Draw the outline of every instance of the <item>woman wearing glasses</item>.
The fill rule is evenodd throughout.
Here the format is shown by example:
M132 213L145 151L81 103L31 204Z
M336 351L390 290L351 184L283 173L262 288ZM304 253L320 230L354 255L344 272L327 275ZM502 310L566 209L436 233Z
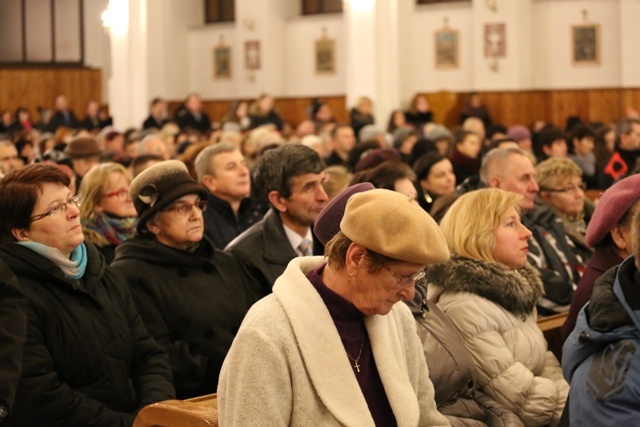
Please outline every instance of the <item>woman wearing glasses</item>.
M93 244L85 242L80 223L79 200L69 189L69 177L55 165L35 164L6 175L0 183L0 256L9 266L17 277L20 290L28 300L28 324L21 376L13 409L6 424L56 426L82 425L105 426L132 426L135 413L147 404L172 398L174 394L169 365L165 354L146 331L123 279L108 267Z
M219 372L225 356L245 314L255 299L251 282L233 256L215 249L211 241L205 236L202 211L206 206L207 190L193 180L182 161L170 160L153 165L132 180L129 191L138 214L137 235L118 246L112 266L125 276L143 320L151 334L169 355L177 397L187 398L216 392Z
M535 269L527 264L528 243L531 233L520 221L519 208L522 199L521 195L497 189L483 189L467 193L457 199L442 219L440 225L453 256L448 263L427 267L428 295L449 317L461 334L472 361L477 386L503 406L512 411L528 426L557 425L565 405L569 386L562 376L559 363L547 348L547 343L537 324L536 304L543 293L543 286ZM483 215L476 214L481 207Z
M564 231L574 244L576 252L586 264L592 254L592 249L586 244L585 237L588 224L594 211L594 204L585 197L583 178L583 173L579 166L571 160L566 158L550 158L535 166L536 180L540 188L539 195L540 200L561 220Z
M109 265L113 260L116 247L124 241L134 236L137 214L128 192L130 181L129 175L124 167L117 163L107 162L94 166L85 176L79 189L81 221L85 238L93 243L104 256Z
M341 221L341 212L323 213L340 222L340 230L325 246L325 257L302 257L294 259L274 284L273 293L262 299L251 308L229 352L221 373L218 394L219 421L221 425L236 426L314 426L337 425L366 426L418 426L449 425L436 408L433 388L412 314L400 299L413 299L415 281L422 277L425 264L447 261L449 253L441 233L436 224L420 206L407 196L386 189L373 189L350 196ZM320 230L316 226L313 231L325 235L334 231ZM336 227L329 221L328 229Z

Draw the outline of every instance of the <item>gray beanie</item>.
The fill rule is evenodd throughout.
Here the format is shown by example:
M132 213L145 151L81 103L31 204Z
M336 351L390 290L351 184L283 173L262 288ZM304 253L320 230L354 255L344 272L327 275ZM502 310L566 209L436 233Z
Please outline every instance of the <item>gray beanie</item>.
M444 139L451 141L453 141L453 135L445 126L441 125L435 125L429 132L425 134L425 138L435 142Z

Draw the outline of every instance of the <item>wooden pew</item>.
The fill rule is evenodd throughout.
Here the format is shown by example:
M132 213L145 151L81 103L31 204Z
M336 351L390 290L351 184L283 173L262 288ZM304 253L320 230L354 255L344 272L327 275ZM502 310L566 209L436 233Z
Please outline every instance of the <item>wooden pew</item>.
M542 331L548 343L549 350L553 352L560 362L562 355L562 348L563 342L561 332L561 328L567 317L568 313L561 313L554 315L545 317L538 319L538 326Z
M169 400L149 405L143 408L138 414L134 422L133 427L218 427L217 400L217 394L212 394L185 400Z

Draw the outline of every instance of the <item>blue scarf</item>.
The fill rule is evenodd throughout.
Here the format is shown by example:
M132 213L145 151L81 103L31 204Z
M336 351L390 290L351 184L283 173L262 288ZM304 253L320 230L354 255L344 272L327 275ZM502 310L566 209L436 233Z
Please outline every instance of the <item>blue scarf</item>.
M60 251L60 250L37 242L29 241L24 242L18 242L18 244L24 246L41 255L54 263L62 270L66 277L78 280L84 276L87 264L87 253L85 244L82 243L72 251L70 258L66 258Z

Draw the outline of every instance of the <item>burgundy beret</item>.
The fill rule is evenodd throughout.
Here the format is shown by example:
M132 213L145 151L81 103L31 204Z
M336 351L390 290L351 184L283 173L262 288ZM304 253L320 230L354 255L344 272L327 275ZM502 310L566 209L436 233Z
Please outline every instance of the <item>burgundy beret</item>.
M613 185L603 193L597 204L591 219L588 225L586 236L586 243L591 247L597 246L610 231L621 219L624 215L640 197L640 174L635 174L621 180Z
M313 231L320 242L325 246L340 230L340 223L343 217L346 205L350 197L357 193L374 189L375 188L370 182L364 182L348 187L332 199L323 209L317 217L315 221Z
M354 168L355 172L371 169L386 161L401 158L395 149L383 149L381 148L372 150L364 155L357 163Z

